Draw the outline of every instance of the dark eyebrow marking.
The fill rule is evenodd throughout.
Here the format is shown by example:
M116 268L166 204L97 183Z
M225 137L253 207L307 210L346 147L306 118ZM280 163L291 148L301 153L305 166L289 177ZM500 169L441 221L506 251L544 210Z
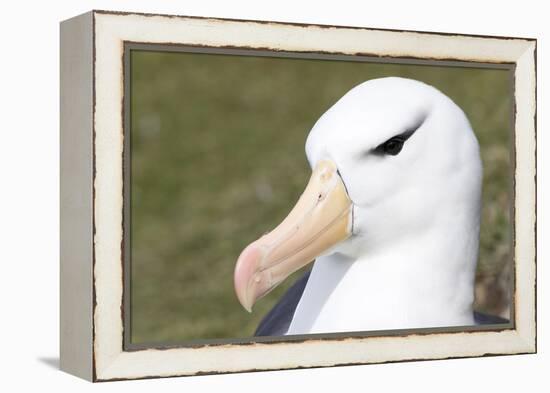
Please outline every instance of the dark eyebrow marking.
M412 126L407 127L406 131L402 133L395 136L393 137L398 137L403 139L403 141L405 141L411 137L425 122L428 116L427 112L423 112L416 120Z
M384 146L388 141L393 140L397 141L403 144L424 124L428 116L428 112L423 112L415 121L411 126L407 127L405 131L399 134L395 135L391 137L374 148L368 152L362 154L364 157L370 153L375 153L379 154L383 153Z

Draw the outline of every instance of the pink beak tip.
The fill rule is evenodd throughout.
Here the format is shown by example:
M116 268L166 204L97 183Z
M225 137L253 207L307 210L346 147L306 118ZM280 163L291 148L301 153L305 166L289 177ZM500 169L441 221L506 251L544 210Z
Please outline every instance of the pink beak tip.
M255 295L249 292L254 288L251 288L251 279L258 269L262 256L261 249L257 246L256 242L253 242L242 251L237 261L234 273L234 283L235 291L240 303L248 312L252 312L252 306L255 300L254 296Z

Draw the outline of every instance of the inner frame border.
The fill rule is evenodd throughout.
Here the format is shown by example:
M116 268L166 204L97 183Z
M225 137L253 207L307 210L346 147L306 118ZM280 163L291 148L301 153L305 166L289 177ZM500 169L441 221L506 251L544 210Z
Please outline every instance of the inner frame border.
M302 342L309 340L335 340L349 338L388 337L406 337L412 335L422 335L442 333L455 333L485 331L497 332L515 329L516 285L516 261L514 249L516 235L515 228L515 193L516 161L515 140L516 136L515 123L515 113L516 103L514 78L515 62L483 62L454 60L442 60L408 57L395 57L367 55L355 55L333 52L306 52L284 51L271 49L228 46L224 47L170 43L153 43L130 41L123 41L123 135L124 139L123 152L123 242L122 246L123 272L123 290L121 311L123 323L123 351L136 351L150 349L164 350L178 348L196 348L231 344L238 345ZM444 327L332 333L285 336L247 337L189 340L178 342L152 342L135 344L131 342L131 157L131 51L163 52L236 56L291 58L305 60L348 61L369 63L441 67L456 67L504 70L509 72L511 101L510 115L511 129L510 142L511 167L510 196L510 209L511 253L512 272L510 294L510 322L502 324L496 324Z

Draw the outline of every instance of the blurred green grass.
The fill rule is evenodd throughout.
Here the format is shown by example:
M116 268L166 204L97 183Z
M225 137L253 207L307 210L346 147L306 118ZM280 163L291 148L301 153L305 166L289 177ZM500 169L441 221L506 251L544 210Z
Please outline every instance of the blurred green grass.
M410 77L435 86L453 99L467 114L479 139L484 167L483 211L476 295L476 309L506 316L508 311L511 237L510 228L511 170L511 87L509 71L474 68L399 65L352 62L141 51L133 50L131 57L131 343L173 343L187 340L242 337L250 336L261 319L293 281L296 274L258 303L251 315L244 311L234 295L232 275L235 261L243 247L277 224L294 204L306 184L310 171L304 153L305 138L318 117L352 87L368 79L389 76Z

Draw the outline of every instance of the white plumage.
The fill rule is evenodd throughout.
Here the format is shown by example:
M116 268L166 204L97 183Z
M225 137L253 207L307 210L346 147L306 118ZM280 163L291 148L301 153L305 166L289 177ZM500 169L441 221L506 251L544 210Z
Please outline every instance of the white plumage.
M312 167L322 158L329 157L336 162L353 204L353 236L335 247L330 254L317 259L290 326L289 334L467 325L473 325L474 278L477 259L481 200L482 168L477 140L462 110L447 97L433 87L416 81L399 78L384 78L363 83L350 91L321 117L310 132L306 146L307 156ZM382 156L367 153L394 135L415 126L420 126L405 143L401 152L395 156Z

